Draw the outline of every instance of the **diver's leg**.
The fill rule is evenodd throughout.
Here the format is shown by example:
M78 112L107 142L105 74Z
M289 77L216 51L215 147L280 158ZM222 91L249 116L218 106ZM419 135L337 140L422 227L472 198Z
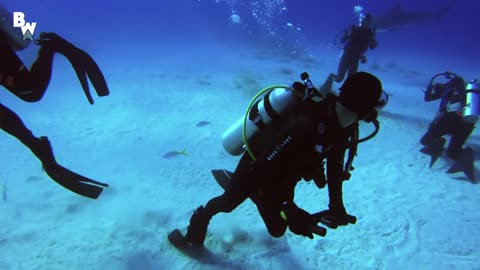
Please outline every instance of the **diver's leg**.
M8 69L11 69L11 81L3 84L8 90L21 99L28 102L35 102L40 100L44 95L50 82L52 70L53 58L53 52L42 48L40 48L37 58L31 67L30 71L25 67L23 63L14 52L7 56L8 60Z
M345 76L347 69L349 61L348 53L345 52L345 50L343 50L341 55L337 71L335 79L336 82L342 82Z
M261 216L270 235L277 238L284 235L287 228L287 222L280 217L281 209L280 205L269 202L265 200L260 200L256 202L257 208Z
M354 56L356 57L351 57L351 60L348 66L348 69L347 78L356 73L357 73L359 62L359 57Z
M240 192L236 193L232 189L232 193L227 191L223 194L210 200L205 207L201 206L195 211L190 220L185 239L190 242L197 245L203 245L206 236L207 228L211 218L215 215L221 212L225 213L229 213L232 211L247 199L248 195Z
M0 103L0 128L17 139L30 149L41 162L44 169L51 179L73 192L86 197L96 199L101 193L103 189L102 187L98 187L97 185L107 187L108 185L80 175L58 164L55 159L51 145L47 137L36 138L32 133L24 124L18 115Z
M24 124L20 117L16 113L12 111L4 105L0 104L0 128L9 134L16 138L26 146L37 156L44 166L49 165L55 163L55 159L49 142L46 137L37 138L33 134Z
M475 126L474 124L470 124L462 122L461 116L456 122L455 129L456 130L453 130L451 134L451 138L447 149L447 156L452 159L457 159L462 151L463 147L464 144L472 132Z
M442 113L436 117L430 125L427 131L422 137L420 141L421 144L425 146L430 145L441 138L443 136L450 132L451 119L450 121L451 117L450 113Z
M193 244L201 246L204 242L209 222L212 217L220 212L227 213L231 212L248 198L248 194L244 186L249 180L242 178L248 173L250 160L248 155L244 155L232 176L231 182L227 190L221 195L210 200L204 207L202 206L196 209L190 220L185 239Z

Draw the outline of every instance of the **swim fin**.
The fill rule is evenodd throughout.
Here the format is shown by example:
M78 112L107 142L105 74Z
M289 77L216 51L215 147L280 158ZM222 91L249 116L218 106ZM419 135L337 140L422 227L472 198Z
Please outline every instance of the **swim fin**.
M29 147L42 163L43 168L50 178L67 189L73 192L86 197L94 199L98 198L103 190L103 187L108 187L108 184L102 183L88 178L71 171L68 169L62 166L56 161L49 139L42 135L35 144Z
M220 169L218 170L212 170L211 172L215 179L222 189L226 190L228 188L229 182L233 175L233 173L224 169Z
M168 239L172 245L182 252L185 255L194 259L200 260L207 257L212 256L211 252L204 246L202 244L201 246L193 245L189 242L181 232L179 229L174 230L168 234Z
M222 189L227 190L230 184L231 178L233 177L233 173L227 170L223 169L218 169L216 170L211 170L211 172L217 182L222 188ZM256 191L251 194L249 194L249 198L256 204L260 200L262 195L261 195L260 191Z
M432 144L428 145L418 151L431 156L431 158L429 167L430 169L441 155L443 151L443 148L446 141L446 139L442 138L435 140Z
M447 173L451 173L462 172L472 181L475 181L474 172L474 160L473 149L469 147L462 149L462 152L457 160L455 160L454 164L448 169Z
M35 44L41 45L41 46L59 53L65 56L69 61L73 67L79 80L85 94L90 104L94 105L94 101L92 97L87 79L88 76L98 96L102 97L109 95L109 89L103 74L97 64L89 54L73 45L55 33L40 33L40 39L35 41Z
M102 183L88 178L71 171L57 163L48 166L44 166L44 170L49 176L53 180L65 188L75 193L88 198L97 199L100 195L103 190L103 187L108 187L108 184Z

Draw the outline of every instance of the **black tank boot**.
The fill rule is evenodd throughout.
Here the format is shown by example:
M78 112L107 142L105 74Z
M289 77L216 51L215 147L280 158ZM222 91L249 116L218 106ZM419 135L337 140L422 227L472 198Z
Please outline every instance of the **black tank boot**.
M187 232L184 238L193 245L198 246L202 246L204 242L206 235L209 222L211 217L207 215L204 207L200 205L200 207L196 209L190 220L190 224L189 224Z

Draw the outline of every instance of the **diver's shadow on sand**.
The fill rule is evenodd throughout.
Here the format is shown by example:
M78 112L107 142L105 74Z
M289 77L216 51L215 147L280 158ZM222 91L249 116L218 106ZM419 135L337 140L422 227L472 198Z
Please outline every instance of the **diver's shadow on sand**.
M239 232L234 230L233 240L229 241L219 238L215 240L216 244L209 250L196 259L201 264L219 267L223 269L238 269L238 270L258 268L260 262L268 261L269 268L274 269L295 269L299 270L304 268L300 262L292 252L288 241L285 237L279 238L273 238L266 233L257 231Z
M200 249L194 249L186 251L182 251L184 254L200 263L200 264L212 266L216 266L222 269L227 269L242 270L247 268L240 265L236 265L236 263L227 259L224 253L218 252L214 252L207 248L202 248Z
M252 269L252 266L256 264L255 261L268 259L271 263L279 265L288 266L286 269L303 269L300 264L289 250L279 250L273 246L267 247L271 241L267 241L266 246L261 247L252 245L250 251L251 253L244 251L237 251L241 254L248 254L249 258L232 256L235 252L226 252L222 249L219 251L206 248L184 252L183 253L194 260L203 265L223 269L243 270ZM265 248L260 252L258 252L258 248ZM272 239L272 241L283 241L278 239Z

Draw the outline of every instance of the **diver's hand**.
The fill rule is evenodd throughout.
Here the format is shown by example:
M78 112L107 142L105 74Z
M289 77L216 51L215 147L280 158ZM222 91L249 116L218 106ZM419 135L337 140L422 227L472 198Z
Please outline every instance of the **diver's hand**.
M313 232L312 228L316 226L316 223L312 216L309 213L302 209L298 208L297 212L292 216L289 217L288 222L289 228L291 232L298 235L302 235L311 239L313 239Z
M317 225L317 223L313 217L313 216L306 211L298 207L292 203L287 203L289 204L284 204L284 209L282 213L283 218L287 221L289 228L291 232L298 235L302 235L311 239L313 239L313 233L323 236L326 234L318 231L317 227L322 228Z
M313 216L316 222L319 222L325 225L330 228L334 229L338 227L338 226L342 226L350 224L355 224L357 220L358 219L354 216L349 214L345 211L336 211L332 210L328 209L330 210L325 210L315 214Z

